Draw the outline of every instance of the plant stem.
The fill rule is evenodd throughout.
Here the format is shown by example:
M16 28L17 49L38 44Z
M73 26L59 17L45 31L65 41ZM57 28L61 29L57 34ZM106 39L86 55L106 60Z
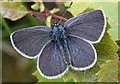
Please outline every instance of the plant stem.
M47 17L47 15L43 13L34 11L29 10L28 13L28 14L32 14L39 15L45 17Z
M45 12L50 15L54 18L59 20L63 19L61 20L65 22L67 21L67 19L60 16L58 16L49 12L50 11L46 8L45 7Z
M67 20L67 19L57 15L53 14L49 12L48 11L46 8L47 13L55 19L61 20L62 18L62 21L66 22ZM28 13L28 14L32 14L39 15L45 17L47 17L47 15L43 13L34 11L29 10Z

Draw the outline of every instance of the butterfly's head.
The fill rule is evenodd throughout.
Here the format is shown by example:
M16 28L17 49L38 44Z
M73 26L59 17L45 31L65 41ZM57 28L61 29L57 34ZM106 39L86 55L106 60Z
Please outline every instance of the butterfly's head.
M60 26L57 21L55 21L54 28L56 28Z

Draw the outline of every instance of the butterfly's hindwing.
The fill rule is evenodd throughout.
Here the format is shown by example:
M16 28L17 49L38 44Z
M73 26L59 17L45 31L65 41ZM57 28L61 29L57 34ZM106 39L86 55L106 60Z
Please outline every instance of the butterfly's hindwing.
M88 42L73 35L71 35L68 40L68 44L71 60L71 67L76 70L85 70L90 68L93 67L97 60L97 55L96 51L94 47L91 43Z
M45 46L45 47L38 58L37 63L38 61L37 66L37 67L42 76L43 76L49 79L54 79L62 76L67 72L68 68L68 67L60 50L59 46L55 45L57 44L51 41Z

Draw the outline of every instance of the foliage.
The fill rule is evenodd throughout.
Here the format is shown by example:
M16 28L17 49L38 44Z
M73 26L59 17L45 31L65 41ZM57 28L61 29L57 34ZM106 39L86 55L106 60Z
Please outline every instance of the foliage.
M46 20L46 25L49 27L51 27L51 23L50 25L52 17L53 16L49 16L49 14ZM59 11L59 9L58 8L55 8L49 12L53 14Z
M108 59L107 64L105 64L100 67L102 69L95 75L100 76L100 79L97 81L101 82L105 82L103 81L108 82L118 82L118 61L110 60L109 61Z
M38 80L38 82L64 82L63 78L53 79L49 80L51 79L47 79L41 76L38 70L36 70L32 75L36 76Z
M35 10L39 10L39 8L40 8L38 4L34 4L30 7Z
M107 25L107 28L104 36L100 43L94 44L95 47L97 51L97 61L96 65L92 68L91 69L79 72L71 70L70 70L68 74L66 74L64 78L66 79L66 81L72 78L75 80L73 81L80 82L97 82L100 77L95 75L97 74L96 73L100 70L100 66L105 64L107 60L114 60L118 61L118 57L115 53L118 49L118 47L114 41L112 40L111 39L111 38L107 32L107 31L110 27L109 22ZM112 67L113 71L114 71L114 70ZM108 80L104 81L105 82Z
M32 5L31 8L35 10L39 10L40 8L40 12L43 12L45 10L44 5L42 1L43 0L32 0L36 3ZM39 6L39 4L40 4L40 5Z
M27 14L27 10L22 4L21 6L21 2L0 2L1 3L0 8L0 12L4 18L7 18L14 21L19 19Z
M118 22L116 19L118 17L112 17L115 15L112 13L108 13L111 11L109 10L108 11L106 7L107 5L109 9L110 7L109 5L116 5L116 2L115 4L109 3L111 4L101 3L105 5L101 6L100 5L99 3L86 3L81 2L83 3L74 3L68 11L74 16L76 16L82 13L84 13L93 10L93 8L95 9L99 8L98 7L103 9L104 10L106 15L108 16L107 23L106 31L103 38L102 39L100 43L94 44L95 47L97 51L97 56L98 56L96 65L90 69L89 70L81 71L77 71L69 69L69 72L67 73L62 77L57 79L49 80L43 77L39 74L38 70L37 70L32 74L37 77L39 83L40 82L61 82L65 81L66 82L70 81L79 82L117 82L118 80L117 74L118 70L118 66L117 68L118 62L118 57L116 54L118 47L116 43L111 39L111 35L112 35L112 38L116 40L117 35L116 31L119 31L116 29L117 27ZM10 27L9 26L5 20L4 18L7 18L13 21L17 20L26 15L27 19L25 23L24 24L26 25L22 25L23 23L16 27L16 28L20 27L21 28L32 26L40 25L41 26L44 24L40 22L39 23L30 15L26 14L28 13L28 10L20 3L22 2L17 3L15 2L3 2L1 7L0 5L0 11L3 17L3 22L2 24L6 30L10 34L12 30L17 30L13 28L16 26L14 25ZM47 17L46 24L48 26L50 26L50 21L51 23L52 16L51 16L47 14L46 13ZM55 9L55 8L49 12L53 14L59 11L59 9ZM109 22L112 24L113 28L111 30L111 24L110 26ZM115 22L116 24L115 24L111 21ZM109 35L108 32L111 34ZM68 4L66 3L65 3L66 5ZM4 13L5 11L6 13L6 14ZM114 68L111 67L115 66L114 67ZM32 0L35 1L37 0ZM10 5L5 5L8 4ZM108 31L113 31L111 32ZM43 11L45 11L44 9ZM4 30L3 32L5 32ZM106 63L107 61L107 65ZM34 7L33 8L34 10ZM11 16L12 15L14 16ZM4 37L4 34L3 35ZM106 75L107 74L109 75Z
M114 53L117 52L118 48L118 47L114 41L110 39L112 38L111 37L107 32L111 27L109 23L107 23L106 31L104 36L100 43L94 44L95 47L97 51L98 56L98 60L95 66L92 68L88 70L82 71L75 71L70 69L68 73L63 77L64 81L66 81L66 82L72 79L76 82L97 82L100 77L98 76L100 75L96 76L96 73L100 70L100 66L105 64L107 60L114 60L118 61L118 56ZM40 77L40 75L34 74L36 77L37 75L38 81L40 81L44 82L48 80L49 79L44 80L40 79L44 77ZM91 11L91 8L87 8L85 12L89 11L90 9ZM109 81L109 77L108 80L106 80L103 82L108 81ZM54 80L57 81L59 81L59 79ZM112 70L114 71L113 67ZM35 72L38 73L38 71ZM116 80L117 82L117 79Z
M95 2L89 1L91 2L74 2L70 9L67 10L70 12L71 12L73 16L77 16L78 15L84 10L89 7L92 8L105 10L104 11L107 17L109 17L109 20L108 20L111 25L112 25L112 29L111 29L107 32L111 33L109 34L112 35L112 39L117 40L118 40L118 26L119 24L120 25L119 23L118 25L118 6L118 2L97 2L93 1ZM69 3L71 2L66 2L65 5L68 6L69 6Z

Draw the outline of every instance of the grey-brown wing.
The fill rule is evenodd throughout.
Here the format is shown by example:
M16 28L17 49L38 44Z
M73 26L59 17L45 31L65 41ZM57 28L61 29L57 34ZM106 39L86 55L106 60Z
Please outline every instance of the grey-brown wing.
M33 59L31 58L36 58L40 52L42 48L46 43L47 41L51 39L50 36L51 32L51 28L46 26L35 26L37 27L32 27L19 30L12 33L10 37L11 41L12 44L16 51L25 57L29 58Z
M97 60L97 54L95 49L93 45L92 44L77 37L73 35L69 37L68 42L68 47L70 52L71 62L71 68L72 68L76 70L85 70L90 68L94 66Z
M103 11L101 10L95 10L88 12L80 15L69 20L64 23L64 26L67 32L71 33L87 40L93 43L95 43L99 42L102 38L104 34L106 26L106 17Z
M59 48L59 46L58 46L53 42L50 41L45 47L38 58L37 63L38 61L37 66L37 67L41 75L46 78L51 79L55 79L62 76L67 72L68 68L64 58Z

